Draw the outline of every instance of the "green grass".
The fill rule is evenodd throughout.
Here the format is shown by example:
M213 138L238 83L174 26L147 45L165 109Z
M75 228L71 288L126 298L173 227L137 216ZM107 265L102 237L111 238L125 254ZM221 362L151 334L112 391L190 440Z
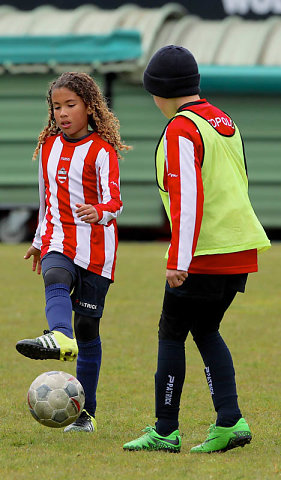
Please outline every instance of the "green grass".
M187 376L182 398L180 427L183 437L183 447L179 456L160 452L123 452L121 444L136 437L145 426L154 422L154 374L156 366L157 338L157 327L162 301L165 270L164 254L166 243L120 243L115 285L110 288L101 327L103 346L103 361L98 391L98 434L63 434L62 430L50 429L37 424L30 415L26 402L26 394L29 386L36 376L45 371L59 369L75 374L75 365L51 361L37 362L21 356L15 351L15 342L20 339L39 335L46 326L44 315L44 294L42 278L31 272L31 263L23 260L27 245L0 245L1 283L0 341L1 345L0 371L1 377L0 464L1 479L9 480L44 480L69 478L76 480L188 479L265 480L281 478L281 450L280 431L281 419L280 398L281 278L280 274L281 244L276 244L260 258L260 273L250 275L246 295L238 295L223 322L221 331L233 354L241 410L252 427L253 439L251 445L222 454L199 456L189 454L189 448L205 439L207 427L215 418L204 375L202 361L190 337L187 341Z

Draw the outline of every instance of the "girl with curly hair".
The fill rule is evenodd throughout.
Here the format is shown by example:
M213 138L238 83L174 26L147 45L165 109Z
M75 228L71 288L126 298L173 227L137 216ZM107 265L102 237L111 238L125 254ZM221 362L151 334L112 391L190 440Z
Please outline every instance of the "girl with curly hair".
M118 241L116 220L122 211L118 158L122 158L120 152L131 148L121 142L119 121L109 109L95 81L85 73L67 72L51 83L47 97L49 109L48 123L39 136L33 159L39 154L39 191L40 199L39 220L34 239L24 258L33 257L32 270L43 274L46 302L45 310L49 328L44 334L34 339L23 339L16 344L18 352L32 359L56 359L72 361L77 358L77 377L85 390L85 409L74 423L66 427L65 431L79 431L94 432L97 428L95 417L96 403L96 394L102 354L99 326L109 285L113 282ZM72 324L72 310L74 310L74 338Z

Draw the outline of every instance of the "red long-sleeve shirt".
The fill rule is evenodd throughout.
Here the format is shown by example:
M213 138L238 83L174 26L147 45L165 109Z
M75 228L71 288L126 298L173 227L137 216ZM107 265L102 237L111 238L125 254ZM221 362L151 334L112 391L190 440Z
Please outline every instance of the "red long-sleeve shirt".
M169 123L164 134L165 165L164 172L164 186L169 195L172 229L167 268L187 271L191 273L210 274L229 274L248 273L257 271L257 253L255 249L235 253L194 256L202 219L204 206L204 193L201 170L204 157L204 146L202 138L195 124L189 119L183 116L177 116L173 121ZM179 111L187 109L192 111L209 121L214 128L222 135L231 136L234 132L234 127L231 118L221 110L202 99L182 106Z

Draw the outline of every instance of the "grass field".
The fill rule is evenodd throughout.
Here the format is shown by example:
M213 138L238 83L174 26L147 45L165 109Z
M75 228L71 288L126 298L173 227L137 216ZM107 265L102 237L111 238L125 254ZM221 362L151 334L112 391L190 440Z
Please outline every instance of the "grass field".
M281 244L274 244L270 251L260 256L260 272L250 276L246 295L238 295L223 322L222 333L232 352L235 364L240 406L252 429L253 439L251 445L221 454L197 456L188 454L190 448L205 439L207 428L215 419L201 360L190 337L187 342L187 376L182 398L180 427L183 437L183 446L180 455L157 452L123 452L122 444L140 434L141 429L154 422L154 379L157 345L157 326L162 300L165 265L163 259L166 243L120 243L116 279L108 295L101 330L103 345L103 361L98 392L98 407L97 418L99 429L97 435L85 434L63 434L62 430L53 430L38 424L32 419L26 404L26 394L29 386L35 377L44 371L61 369L75 374L75 365L53 361L36 362L21 356L14 350L17 339L38 336L46 326L44 314L44 294L41 277L31 272L31 264L22 259L27 245L0 245L1 282L0 329L1 349L0 370L1 374L0 467L1 478L5 480L46 480L55 479L92 480L185 479L268 480L281 478L281 400L280 346L281 330L281 274Z

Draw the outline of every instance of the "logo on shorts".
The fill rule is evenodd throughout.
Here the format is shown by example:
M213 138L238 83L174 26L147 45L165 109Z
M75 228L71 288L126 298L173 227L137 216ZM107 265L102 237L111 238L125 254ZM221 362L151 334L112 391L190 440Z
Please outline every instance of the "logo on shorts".
M79 306L83 306L82 307L94 310L95 310L99 307L97 305L88 303L86 302L84 302L77 300L77 304L78 302Z

